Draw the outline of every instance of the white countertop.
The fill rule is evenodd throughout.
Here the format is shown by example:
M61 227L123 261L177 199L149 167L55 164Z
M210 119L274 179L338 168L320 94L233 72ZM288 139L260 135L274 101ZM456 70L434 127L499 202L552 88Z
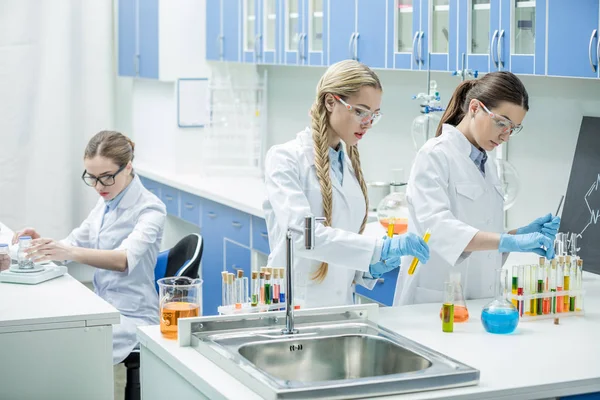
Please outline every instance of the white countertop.
M67 327L118 324L120 320L119 313L115 308L68 274L60 277L34 285L4 283L0 281L0 333L47 328L51 323L54 328ZM0 222L0 242L9 243L14 233Z
M264 218L264 213L262 209L262 203L266 197L265 186L262 178L247 176L232 177L228 176L219 176L209 177L196 174L178 174L166 171L163 169L155 169L148 165L141 164L136 164L135 169L140 175L185 192L220 203L258 217Z
M600 391L600 298L600 276L584 273L583 287L587 291L584 304L586 316L561 317L559 325L554 325L552 319L537 321L521 321L515 333L508 335L493 335L485 332L479 318L480 311L487 301L482 300L466 301L471 315L469 321L461 324L455 323L453 333L442 333L439 316L440 304L426 304L380 309L379 324L389 329L464 363L480 370L480 383L476 386L445 390L381 397L381 399L530 399ZM258 395L230 376L191 347L179 347L175 340L163 339L158 326L138 327L138 335L143 344L160 357L194 386L211 398L215 397L256 399Z

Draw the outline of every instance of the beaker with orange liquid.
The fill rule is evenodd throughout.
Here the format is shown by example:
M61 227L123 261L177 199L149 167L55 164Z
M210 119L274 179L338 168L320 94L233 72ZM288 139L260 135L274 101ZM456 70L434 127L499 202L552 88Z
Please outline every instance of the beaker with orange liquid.
M177 339L178 318L196 317L202 315L201 300L202 302L202 280L198 278L194 279L187 277L167 277L158 280L159 292L160 322L160 330L164 337L171 339Z
M459 323L468 321L469 315L465 300L462 286L461 281L461 276L460 272L455 271L450 273L450 281L454 289L454 322ZM440 318L442 318L443 312L443 306L440 312Z

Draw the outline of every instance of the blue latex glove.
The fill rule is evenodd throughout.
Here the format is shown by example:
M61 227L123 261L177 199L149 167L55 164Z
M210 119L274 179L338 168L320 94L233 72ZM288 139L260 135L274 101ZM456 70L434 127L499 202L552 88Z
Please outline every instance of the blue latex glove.
M512 252L532 252L548 259L553 259L555 256L553 244L554 244L552 239L541 233L537 232L533 233L513 235L509 234L502 234L500 238L499 251L503 253Z
M554 217L550 213L546 215L535 220L528 225L517 229L516 233L519 235L524 234L534 233L536 232L541 233L553 240L554 240L559 228L561 219L558 216Z
M400 257L391 257L384 261L380 261L374 264L371 264L369 268L369 272L372 277L377 279L382 275L400 266Z
M424 265L429 259L430 255L428 246L422 238L413 233L408 233L403 235L395 236L392 238L386 238L382 249L381 260L386 260L393 257L412 256L417 257Z

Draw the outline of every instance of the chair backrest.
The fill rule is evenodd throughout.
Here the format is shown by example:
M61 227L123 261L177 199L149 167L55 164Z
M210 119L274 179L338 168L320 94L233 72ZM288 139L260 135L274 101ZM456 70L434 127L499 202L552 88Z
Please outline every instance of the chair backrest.
M155 281L165 277L180 276L186 276L192 278L197 278L200 263L203 251L203 238L198 234L189 234L178 242L175 246L170 249L164 251L159 254L155 268ZM158 293L158 286L155 282L157 293Z

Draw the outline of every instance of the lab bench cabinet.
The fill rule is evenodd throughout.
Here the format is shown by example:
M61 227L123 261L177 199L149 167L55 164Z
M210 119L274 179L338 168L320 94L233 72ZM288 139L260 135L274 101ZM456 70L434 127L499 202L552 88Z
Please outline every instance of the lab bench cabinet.
M141 183L165 203L168 215L179 218L199 227L204 243L204 247L202 259L203 299L203 315L217 315L217 308L221 303L221 272L225 271L235 273L241 269L250 280L252 264L252 251L261 253L265 256L270 253L266 223L264 219L224 205L166 185L140 175Z
M158 79L159 75L158 56L158 48L159 0L118 0L118 38L119 42L118 61L118 71L120 76L137 76L145 78Z
M243 0L206 0L206 59L214 61L225 61L238 62L242 61L242 45L240 35L242 31L242 10Z

